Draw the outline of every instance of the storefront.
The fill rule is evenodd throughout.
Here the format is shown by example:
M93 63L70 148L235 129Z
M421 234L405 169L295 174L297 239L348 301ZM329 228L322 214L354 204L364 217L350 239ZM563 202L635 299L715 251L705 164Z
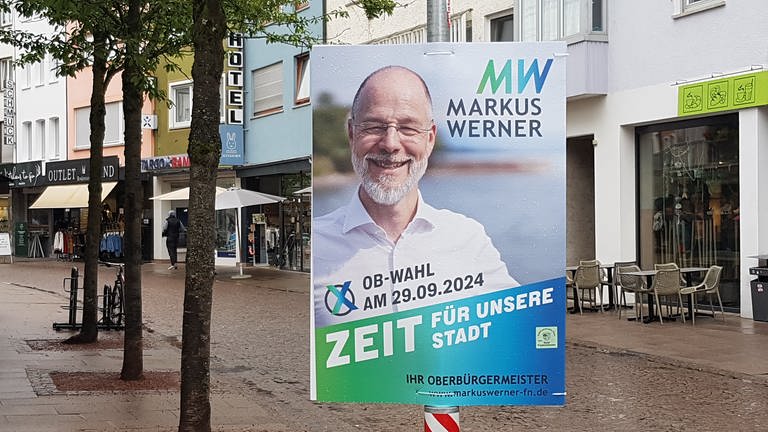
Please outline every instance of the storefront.
M6 177L10 179L12 211L9 227L13 232L15 255L36 258L55 256L61 259L74 259L82 257L88 216L88 181L90 174L90 159L48 162L45 166L41 161L26 162L3 167ZM118 157L105 157L102 175L102 232L106 235L117 236L122 241L124 215L123 211L119 163ZM122 257L122 247L114 247L120 242L111 242L112 247L101 251L104 260Z
M739 287L740 239L739 180L739 129L738 114L724 115L656 124L637 128L639 207L639 242L641 267L650 268L656 263L676 262L680 267L706 267L718 265L723 267L720 290L724 305L735 310L739 308L740 298Z
M244 188L284 197L285 201L280 204L274 204L244 209L244 219L252 223L246 228L251 231L248 261L272 265L289 270L309 272L311 268L311 189L307 189L311 184L311 165L307 157L275 163L242 167L237 171Z
M190 163L188 155L171 155L142 159L142 172L153 174L151 201L145 212L145 225L153 242L152 255L153 259L170 260L164 240L161 236L163 223L168 216L169 211L173 210L184 226L189 227L189 169ZM236 247L238 245L236 225L238 219L235 208L216 211L215 219L216 259L217 265L236 265L238 256L244 258L247 245L243 244L238 254ZM221 190L239 186L233 170L222 168L217 173L217 187ZM186 255L186 242L180 242L178 250L178 262L184 262ZM247 233L244 222L240 226L240 233Z
M680 267L717 265L723 267L720 290L725 308L748 318L753 317L749 268L759 265L754 256L768 252L768 231L765 227L768 212L768 72L758 70L706 79L695 79L676 85L666 83L611 93L605 96L568 101L567 115L569 142L580 137L590 137L587 145L579 147L579 151L594 155L593 169L582 170L581 175L593 176L593 182L582 182L594 190L594 243L592 257L607 262L636 260L642 268L652 268L655 263L676 262ZM580 197L569 182L569 197Z

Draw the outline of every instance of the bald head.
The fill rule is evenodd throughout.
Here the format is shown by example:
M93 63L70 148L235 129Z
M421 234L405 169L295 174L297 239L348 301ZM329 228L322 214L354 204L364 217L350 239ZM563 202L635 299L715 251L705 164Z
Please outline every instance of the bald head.
M425 82L419 74L405 67L392 65L381 68L373 72L364 79L357 91L353 100L351 112L351 116L353 120L358 118L364 101L368 94L372 92L385 91L397 92L410 89L420 88L420 94L423 95L425 107L428 113L428 118L432 119L432 101L430 92Z

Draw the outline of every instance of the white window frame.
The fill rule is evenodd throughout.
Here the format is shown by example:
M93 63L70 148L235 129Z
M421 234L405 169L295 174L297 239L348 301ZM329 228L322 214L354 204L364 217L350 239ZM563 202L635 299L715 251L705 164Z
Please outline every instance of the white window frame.
M309 51L296 56L294 59L295 68L294 103L295 106L302 106L310 103L310 56Z
M111 147L124 145L124 120L122 101L108 102L106 106L104 147ZM90 110L90 106L87 106L74 109L75 133L75 141L74 150L80 150L90 149L90 126L89 122ZM111 117L115 121L110 121ZM111 141L110 137L115 137Z
M46 54L41 60L38 64L39 64L38 75L38 79L37 86L42 86L46 84L48 80L48 75L46 67L48 57Z
M191 125L191 120L193 96L193 84L191 80L185 80L183 81L174 82L169 84L169 91L168 93L171 104L169 112L169 129L174 129L189 128ZM189 88L189 113L188 120L178 121L177 116L176 91L184 88Z
M284 111L284 83L283 62L281 61L256 69L252 70L253 118L274 114Z
M46 154L46 119L38 119L34 122L33 141L33 147L31 152L31 159L36 159L45 160L47 155Z
M7 57L0 59L0 88L5 90L6 83L8 80L15 81L14 72L13 59L10 57Z
M4 11L0 12L0 27L4 27L11 26L12 24L12 14L10 10L8 11Z
M57 73L57 69L61 62L49 55L47 55L48 63L47 73L48 75L48 83L54 83L58 82L59 78Z
M23 90L31 88L32 74L32 70L31 65L27 63L22 67L21 74L21 89Z
M675 0L673 3L674 7L673 18L678 18L715 8L723 6L726 4L726 0Z
M48 134L47 141L49 144L48 146L52 153L51 160L57 160L61 158L61 151L60 144L61 146L60 131L60 119L57 117L52 117L48 119Z
M602 29L593 31L593 0L578 0L577 8L579 12L578 23L578 32L571 34L565 34L566 21L564 17L565 11L565 0L556 0L556 22L557 38L543 39L543 2L552 0L516 0L514 9L516 13L514 24L516 29L514 33L517 41L563 40L572 43L584 40L590 40L607 41L607 17L606 8L607 0L601 0L600 7ZM535 25L531 35L524 35L524 31L529 24L530 19L534 20ZM532 5L532 15L528 17L529 10L524 8L523 4Z
M33 160L32 150L33 144L33 130L31 121L25 121L21 123L21 141L22 145L26 147L27 151L27 160Z
M486 27L487 29L486 40L494 42L493 38L493 34L492 25L494 21L507 19L511 19L514 28L516 17L514 13L512 8L507 10L503 11L486 16ZM517 40L517 36L513 28L513 40Z

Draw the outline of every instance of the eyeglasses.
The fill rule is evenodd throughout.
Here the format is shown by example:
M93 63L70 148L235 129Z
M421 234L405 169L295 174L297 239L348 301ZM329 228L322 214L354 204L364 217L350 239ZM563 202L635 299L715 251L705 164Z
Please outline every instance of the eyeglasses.
M363 122L361 123L353 124L363 136L379 137L380 138L386 135L390 127L394 128L401 137L414 137L424 133L429 132L432 128L423 129L416 125L412 124L382 123L383 122Z

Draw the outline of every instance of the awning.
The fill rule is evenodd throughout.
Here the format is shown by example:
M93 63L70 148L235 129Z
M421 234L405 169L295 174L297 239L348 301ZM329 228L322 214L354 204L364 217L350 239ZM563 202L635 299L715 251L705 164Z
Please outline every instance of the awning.
M63 208L84 208L88 207L88 199L89 197L88 184L76 184L72 185L64 185L48 186L36 201L29 208L36 209ZM116 182L107 182L102 184L102 193L101 195L102 201L106 198L116 185Z

